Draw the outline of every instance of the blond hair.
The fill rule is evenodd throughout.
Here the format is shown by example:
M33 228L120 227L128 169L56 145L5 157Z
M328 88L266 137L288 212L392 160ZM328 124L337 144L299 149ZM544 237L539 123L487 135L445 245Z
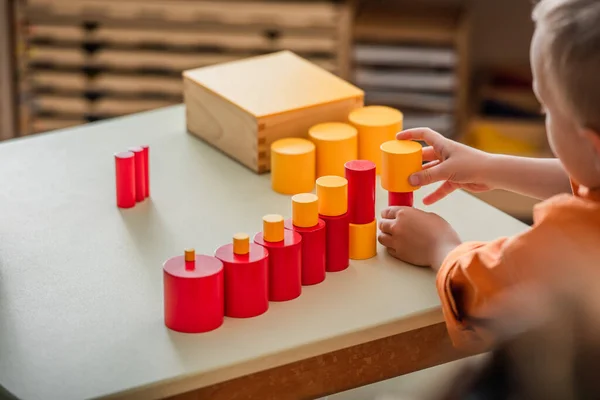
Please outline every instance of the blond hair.
M579 124L583 127L600 132L600 0L541 0L535 6L532 17L538 27L544 29L549 57L548 66L554 81L564 98L566 105L575 116Z

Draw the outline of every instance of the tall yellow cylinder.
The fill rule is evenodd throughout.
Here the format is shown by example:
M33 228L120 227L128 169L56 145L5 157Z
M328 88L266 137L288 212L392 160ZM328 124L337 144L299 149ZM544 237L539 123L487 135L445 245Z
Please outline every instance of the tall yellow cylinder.
M375 163L377 175L381 173L381 153L380 146L385 142L395 139L395 135L403 129L403 115L399 110L385 106L367 106L355 110L350 113L348 118L351 124L356 127L358 134L358 159L369 160Z
M310 192L314 189L315 179L315 160L316 155L315 146L310 140L301 138L285 138L273 142L271 146L271 181L272 189L280 194L293 195L300 193Z
M381 144L382 169L381 174L381 184L384 189L391 192L411 192L417 190L419 187L412 186L409 182L409 176L422 169L422 147L418 142L407 140L392 140Z
M316 177L332 175L344 177L345 173L344 164L349 161L357 159L357 129L350 124L339 122L330 122L315 125L309 129L309 137L316 146Z
M339 216L345 214L348 209L348 202L347 189L348 181L344 178L337 176L324 176L317 179L316 183L317 187L318 204L319 214L326 216Z
M304 228L314 227L319 224L318 199L317 195L310 193L303 193L292 196L292 217L293 225Z

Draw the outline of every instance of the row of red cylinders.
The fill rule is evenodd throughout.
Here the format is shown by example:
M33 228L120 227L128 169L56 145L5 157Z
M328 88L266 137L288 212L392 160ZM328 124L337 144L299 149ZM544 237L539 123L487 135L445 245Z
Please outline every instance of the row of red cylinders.
M279 302L293 300L301 295L302 286L319 284L325 280L326 272L342 271L349 266L349 223L366 223L375 219L375 164L369 161L358 160L346 163L346 178L348 182L348 212L340 216L319 216L318 224L313 227L303 228L294 226L291 219L286 220L283 240L275 242L266 241L262 232L257 233L246 254L236 254L232 243L217 248L214 256L198 255L192 263L181 256L171 258L164 264L164 290L165 324L172 330L189 333L207 332L218 328L223 322L225 316L236 318L247 318L259 316L268 310L270 301Z

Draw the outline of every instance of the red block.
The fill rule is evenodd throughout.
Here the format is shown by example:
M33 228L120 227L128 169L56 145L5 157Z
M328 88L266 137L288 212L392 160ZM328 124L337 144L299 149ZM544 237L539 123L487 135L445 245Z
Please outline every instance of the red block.
M414 192L388 192L388 206L399 206L412 207L414 202Z
M249 243L249 253L242 255L234 253L232 243L219 247L215 253L215 257L222 261L224 266L225 286L225 316L237 318L248 318L257 316L267 312L269 305L268 293L269 255L267 249L257 244Z
M139 202L143 201L145 198L145 173L144 162L143 149L140 147L133 147L128 150L133 152L135 156L135 193L136 201Z
M134 207L136 203L135 192L135 169L134 154L131 152L119 152L114 155L115 159L116 179L116 196L117 206L121 208L129 208Z
M144 145L142 146L141 146L143 150L144 174L145 180L144 178L145 184L145 193L144 197L146 198L150 196L150 192L149 171L149 147L148 145Z
M376 165L372 161L364 160L353 160L345 163L345 177L348 182L348 211L351 224L366 224L372 222L375 218Z
M300 296L301 292L301 262L302 238L299 233L285 229L284 236L284 240L279 242L268 242L264 240L262 232L257 233L254 238L254 242L266 248L269 253L269 301L286 301L294 299Z
M331 217L329 216L319 215L319 218L325 222L326 226L326 270L329 272L335 272L345 270L349 265L349 214L346 213L342 215Z
M185 261L184 256L178 256L171 258L165 262L163 267L165 324L169 329L186 333L198 333L211 331L221 326L224 319L224 280L223 265L221 261L214 257L203 255L196 255L195 261Z
M321 219L316 226L307 228L294 226L292 219L285 220L285 228L296 232L300 234L302 238L302 268L301 281L303 286L314 285L320 283L325 280L326 274L326 235L325 222Z

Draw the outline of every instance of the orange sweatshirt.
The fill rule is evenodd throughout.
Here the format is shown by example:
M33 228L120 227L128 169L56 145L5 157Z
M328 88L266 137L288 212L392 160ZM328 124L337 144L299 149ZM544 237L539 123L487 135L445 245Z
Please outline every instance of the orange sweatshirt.
M462 349L476 351L487 350L494 342L494 335L477 322L490 316L486 312L505 291L520 283L542 281L559 271L576 273L578 268L595 268L600 270L600 190L592 190L573 184L574 196L566 194L556 196L537 205L534 210L534 224L528 231L510 238L500 238L491 242L465 242L447 256L437 275L437 288L442 304L442 308L449 334L455 346Z

